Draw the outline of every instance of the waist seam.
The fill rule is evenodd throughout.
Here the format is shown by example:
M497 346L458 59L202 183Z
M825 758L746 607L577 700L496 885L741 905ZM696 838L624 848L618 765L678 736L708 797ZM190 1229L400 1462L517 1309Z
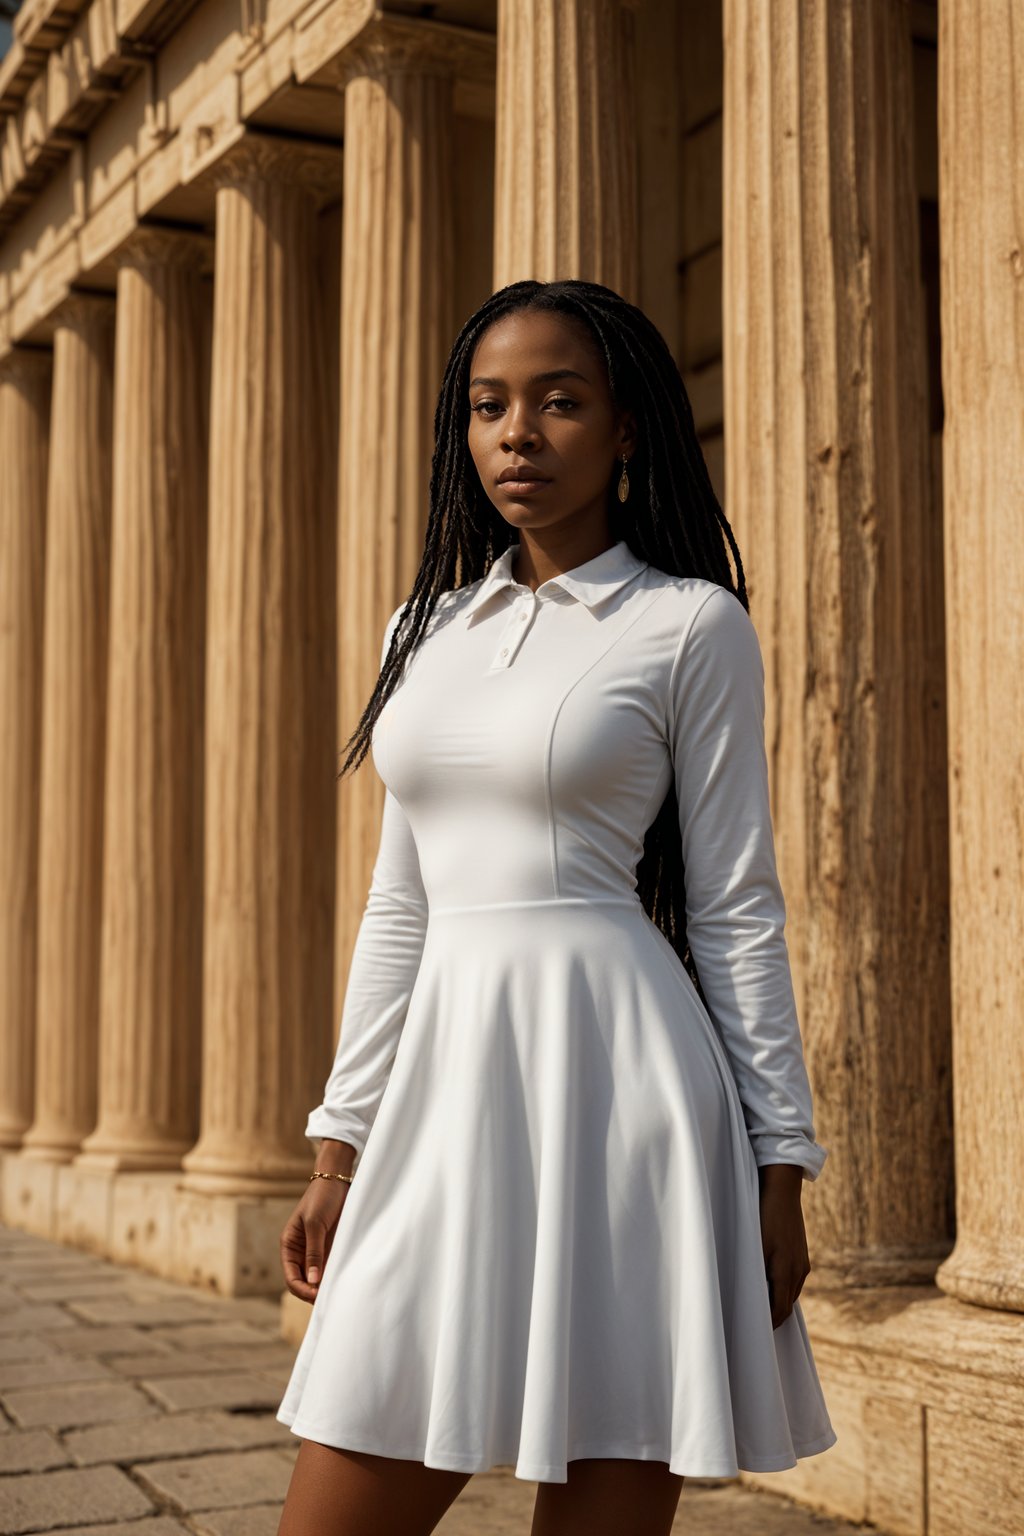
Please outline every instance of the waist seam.
M558 906L580 906L611 905L643 910L640 899L625 897L577 897L559 896L547 898L527 898L487 903L478 903L436 906L429 906L428 916L509 909Z

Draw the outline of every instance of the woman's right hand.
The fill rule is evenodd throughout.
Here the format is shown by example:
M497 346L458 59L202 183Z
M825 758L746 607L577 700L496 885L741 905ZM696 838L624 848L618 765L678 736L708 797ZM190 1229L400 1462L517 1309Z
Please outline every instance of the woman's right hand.
M347 1182L337 1179L314 1179L309 1184L281 1234L280 1247L285 1280L288 1290L300 1299L311 1304L315 1301L341 1213L350 1187Z

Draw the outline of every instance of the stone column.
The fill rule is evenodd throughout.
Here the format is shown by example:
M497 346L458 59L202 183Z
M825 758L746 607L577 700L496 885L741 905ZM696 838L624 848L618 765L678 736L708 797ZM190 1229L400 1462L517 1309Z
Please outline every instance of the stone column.
M76 1161L81 1166L146 1170L178 1166L198 1130L202 933L203 655L206 612L205 587L207 442L201 402L202 269L209 241L194 235L142 227L118 253L118 268L108 712L101 949L99 1122Z
M97 1063L110 544L112 398L115 302L110 296L82 292L66 298L54 314L53 381L47 508L39 841L39 898L37 990L37 1059L35 1119L23 1142L25 1156L53 1162L69 1162L96 1121Z
M497 54L494 288L528 277L545 281L573 277L604 283L636 302L638 229L632 0L499 0Z
M295 1196L311 1163L304 1124L329 1047L331 1023L331 917L336 759L335 638L336 489L330 461L323 336L318 300L316 215L319 201L341 190L341 158L292 141L246 135L217 162L215 284L208 514L203 1017L201 1136L183 1162L187 1192Z
M38 895L39 775L41 743L43 614L48 436L51 398L52 360L50 350L17 347L0 360L0 1069L0 1147L16 1148L32 1120L34 1096Z
M760 634L767 675L767 734L780 869L790 917L787 931L816 1110L816 1131L831 1157L806 1203L815 1286L926 1281L951 1245L952 1162L941 518L929 497L925 344L912 157L911 39L907 7L890 1L724 0L724 343L727 512L747 568L752 617Z
M449 283L453 264L452 77L442 47L429 47L430 34L384 25L345 54L345 171L342 242L341 396L339 488L339 750L354 731L378 674L381 637L387 617L412 587L423 553L433 439L433 417L445 362L455 334ZM370 869L379 835L383 788L370 763L343 777L339 784L336 1018L340 1018L347 967L366 900ZM325 1054L314 1103L319 1100L330 1062Z
M1011 5L988 5L983 26L969 0L945 0L939 11L939 139L944 421L943 452L950 713L952 946L957 1234L956 1247L935 1278L944 1291L970 1302L1024 1312L1024 963L1020 948L1024 895L1024 678L1021 667L1024 560L1020 537L1024 492L1024 357L1020 348L1024 275L1021 216L1024 205L1024 127L1019 106L1024 71L1024 30Z

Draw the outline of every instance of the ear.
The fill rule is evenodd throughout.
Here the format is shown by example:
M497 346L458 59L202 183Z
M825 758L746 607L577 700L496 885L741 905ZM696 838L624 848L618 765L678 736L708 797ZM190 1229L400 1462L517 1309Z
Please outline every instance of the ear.
M631 410L625 410L620 415L618 424L617 453L619 457L624 453L631 457L636 449L638 437L635 418Z

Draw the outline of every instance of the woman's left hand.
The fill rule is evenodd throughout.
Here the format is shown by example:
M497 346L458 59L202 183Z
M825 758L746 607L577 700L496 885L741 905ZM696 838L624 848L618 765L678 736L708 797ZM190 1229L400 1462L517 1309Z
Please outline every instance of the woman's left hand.
M771 1305L772 1327L776 1328L789 1317L811 1267L809 1259L801 1202L803 1171L800 1165L772 1164L759 1168L761 1236Z

